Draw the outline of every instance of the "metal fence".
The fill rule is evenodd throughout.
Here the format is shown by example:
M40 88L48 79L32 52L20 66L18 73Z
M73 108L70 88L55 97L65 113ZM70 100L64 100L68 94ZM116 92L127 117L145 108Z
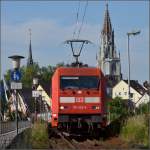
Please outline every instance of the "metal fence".
M16 122L1 122L1 127L0 142L0 149L4 149L11 144L12 140L16 137L17 133L16 126ZM19 125L18 123L19 127L18 132L19 134L26 129L31 127L31 122L29 121L19 121Z

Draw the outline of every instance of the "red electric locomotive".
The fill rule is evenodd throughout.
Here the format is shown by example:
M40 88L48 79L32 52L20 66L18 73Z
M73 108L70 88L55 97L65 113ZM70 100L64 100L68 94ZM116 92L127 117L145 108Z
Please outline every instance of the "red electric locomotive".
M51 109L52 113L51 124L52 127L57 127L57 128L69 131L79 131L79 132L83 131L87 132L88 131L90 132L94 130L97 131L97 129L104 127L106 124L106 109L105 105L106 101L106 97L105 80L104 76L102 72L99 68L93 67L88 67L88 66L78 62L78 59L75 60L77 61L70 66L69 66L57 68L52 78L52 105ZM71 40L70 43L72 42Z

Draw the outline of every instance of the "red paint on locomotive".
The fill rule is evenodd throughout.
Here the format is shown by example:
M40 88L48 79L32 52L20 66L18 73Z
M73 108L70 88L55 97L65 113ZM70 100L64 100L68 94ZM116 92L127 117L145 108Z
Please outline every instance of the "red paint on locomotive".
M52 78L52 107L51 105L52 114L51 123L52 127L58 127L59 123L61 123L69 121L73 121L73 119L84 118L88 118L88 119L97 124L101 124L102 127L106 122L106 118L104 119L105 114L106 116L106 106L105 108L106 100L106 93L105 80L104 76L102 72L99 68L85 67L59 67L61 68L57 68ZM79 81L77 80L84 81L83 85L78 87L77 85L82 83L77 82ZM65 85L69 85L70 83L70 88ZM96 121L95 117L96 119L97 117L97 123ZM93 85L91 84L95 84L95 86ZM91 79L92 83L90 81Z

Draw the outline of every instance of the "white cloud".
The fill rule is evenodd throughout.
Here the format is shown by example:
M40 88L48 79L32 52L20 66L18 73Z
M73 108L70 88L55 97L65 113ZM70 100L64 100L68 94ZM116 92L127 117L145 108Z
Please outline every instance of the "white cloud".
M1 27L2 31L1 48L2 46L2 70L3 72L9 68L11 68L11 64L8 61L8 56L16 53L28 57L28 50L29 40L28 29L31 28L32 30L32 39L33 57L35 61L38 61L41 66L51 64L53 65L59 62L65 61L63 62L68 63L72 60L72 57L70 47L66 47L61 43L67 39L73 38L72 37L74 26L63 26L54 20L39 20L35 19L37 20L32 20L28 22L12 25L7 25L3 24ZM148 57L148 30L143 29L142 33L138 37L132 38L131 43L131 49L135 50L131 52L132 58L132 77L138 79L143 80L147 79L148 69L148 63L147 65ZM81 33L81 38L90 40L95 43L95 46L91 45L92 46L86 46L82 54L80 59L87 63L91 65L96 65L96 54L99 50L100 36L100 31L102 26L98 24L85 24ZM117 50L119 50L121 53L123 73L126 78L127 74L127 56L126 58L127 41L125 32L121 31L115 33L115 38ZM27 63L25 58L25 60L23 60L23 64ZM145 72L145 74L142 73Z
M39 62L40 65L54 64L58 63L60 61L66 61L66 59L70 60L71 51L69 47L65 49L65 46L61 43L67 39L73 38L72 37L72 33L74 29L74 26L63 26L59 25L56 21L52 20L32 20L30 21L22 24L8 25L3 24L1 27L2 31L2 40L1 38L2 53L3 57L2 58L2 69L5 70L11 67L10 64L6 63L8 59L8 56L13 54L16 53L28 57L28 53L29 37L28 29L31 28L32 30L32 40L33 56L35 60ZM97 32L98 27L94 26L86 25L87 26L83 27L83 31L81 37L84 38L88 39L95 42L97 38L97 36L98 30ZM86 30L85 32L84 28L88 29ZM69 56L70 58L66 58L64 58ZM93 52L96 53L96 50ZM22 62L26 63L25 61ZM87 30L89 31L88 33ZM92 53L93 49L91 52Z

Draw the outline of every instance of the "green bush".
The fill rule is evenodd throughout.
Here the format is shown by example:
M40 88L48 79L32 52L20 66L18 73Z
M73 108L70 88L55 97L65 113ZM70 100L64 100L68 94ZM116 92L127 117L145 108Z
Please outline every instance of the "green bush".
M121 133L121 137L125 140L134 144L142 144L144 146L148 146L148 116L145 116L141 115L139 116L135 116L128 119L125 126L122 128Z
M136 109L136 113L139 114L148 114L150 112L149 107L150 106L150 102L146 103L144 103L140 104L138 108Z
M109 114L108 119L109 117L111 122L112 121L120 117L121 116L122 116L126 117L128 114L128 110L126 105L126 101L124 99L123 101L121 97L117 97L113 99L107 103L108 111L108 116Z

